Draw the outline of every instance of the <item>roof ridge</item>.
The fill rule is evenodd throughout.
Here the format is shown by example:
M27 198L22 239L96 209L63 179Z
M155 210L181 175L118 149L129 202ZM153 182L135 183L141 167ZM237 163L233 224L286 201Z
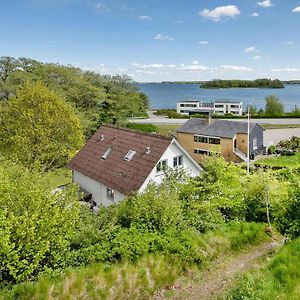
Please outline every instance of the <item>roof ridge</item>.
M107 127L116 129L125 131L130 132L141 134L147 136L160 138L171 141L174 139L172 137L168 137L163 135L152 133L141 131L134 129L124 127L120 127L116 125L110 124L104 124L99 127Z

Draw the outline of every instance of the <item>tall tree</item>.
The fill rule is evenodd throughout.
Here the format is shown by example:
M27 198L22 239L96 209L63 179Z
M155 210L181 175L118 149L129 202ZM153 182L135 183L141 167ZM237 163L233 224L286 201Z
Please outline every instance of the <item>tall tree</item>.
M0 117L1 126L0 129L0 147L1 151L14 160L30 168L37 165L42 170L46 170L66 163L70 157L80 148L83 142L82 128L73 108L61 97L48 89L43 83L39 82L34 83L30 82L26 82L18 92L16 96L9 101L7 108L1 112Z
M266 102L265 110L265 114L271 116L282 116L284 112L284 107L282 103L280 102L279 98L274 95L272 95L265 98Z

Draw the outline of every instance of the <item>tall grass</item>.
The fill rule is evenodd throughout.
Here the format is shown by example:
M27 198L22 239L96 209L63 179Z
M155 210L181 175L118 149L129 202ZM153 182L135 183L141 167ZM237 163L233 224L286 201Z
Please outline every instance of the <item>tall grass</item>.
M231 291L227 297L228 300L248 299L250 300L255 299L267 300L271 299L292 300L300 299L300 237L285 246L273 257L261 271L247 274L241 278L237 286Z
M80 268L73 268L55 276L47 275L41 276L37 282L29 282L15 286L10 290L2 291L2 296L1 300L18 299L42 300L67 299L148 299L155 294L157 290L172 284L178 277L191 270L196 269L218 257L232 251L236 251L251 244L255 244L268 239L268 237L264 232L264 227L262 224L250 223L241 223L233 222L216 231L213 231L206 234L195 236L195 246L201 258L201 263L189 265L176 257L171 255L167 257L162 255L148 255L143 257L134 263L126 262L122 262L115 264L95 264Z

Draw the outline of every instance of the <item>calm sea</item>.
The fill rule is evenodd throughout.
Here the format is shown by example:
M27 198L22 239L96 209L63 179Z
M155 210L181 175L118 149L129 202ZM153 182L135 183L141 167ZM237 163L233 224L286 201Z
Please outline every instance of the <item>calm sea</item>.
M294 85L286 85L284 89L245 89L241 88L235 89L202 89L196 84L167 84L139 83L138 85L141 91L149 97L151 108L176 108L176 102L188 99L197 99L206 102L212 102L219 99L223 99L235 101L243 101L243 108L245 109L250 102L258 108L265 108L265 97L269 95L276 95L284 105L286 111L292 111L296 105L300 108L300 84Z

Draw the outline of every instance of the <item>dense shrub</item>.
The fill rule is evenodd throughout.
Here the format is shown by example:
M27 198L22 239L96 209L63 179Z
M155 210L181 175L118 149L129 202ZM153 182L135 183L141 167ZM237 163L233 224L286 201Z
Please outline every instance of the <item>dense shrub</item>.
M159 187L154 185L150 185L145 193L130 197L121 203L119 207L118 218L118 223L123 227L129 228L131 226L144 229L157 231L173 226L179 227L183 225L182 214L183 214L181 204L175 189L173 189L167 184L163 184Z
M281 233L289 236L295 238L300 236L300 189L299 180L297 177L295 181L289 188L288 197L281 199L281 201L278 201L276 209L274 212L275 216L275 220L277 227Z
M277 148L273 145L270 145L268 148L268 154L274 154L276 149Z
M39 175L34 172L30 172L25 169L6 161L7 162L0 162L0 225L0 271L2 281L18 282L26 280L35 276L46 268L54 268L60 266L64 261L69 249L69 245L78 213L78 204L75 202L77 191L76 187L70 187L62 192L53 194L44 179Z
M286 156L294 156L295 154L292 150L288 149L284 149L283 151L282 149L281 155Z
M179 113L177 113L175 109L158 109L155 113L156 115L167 116L169 118L173 119L177 119L188 118L188 116L183 115Z
M295 150L300 150L300 137L299 137L294 136L289 139L283 140L281 140L278 144L280 147Z

